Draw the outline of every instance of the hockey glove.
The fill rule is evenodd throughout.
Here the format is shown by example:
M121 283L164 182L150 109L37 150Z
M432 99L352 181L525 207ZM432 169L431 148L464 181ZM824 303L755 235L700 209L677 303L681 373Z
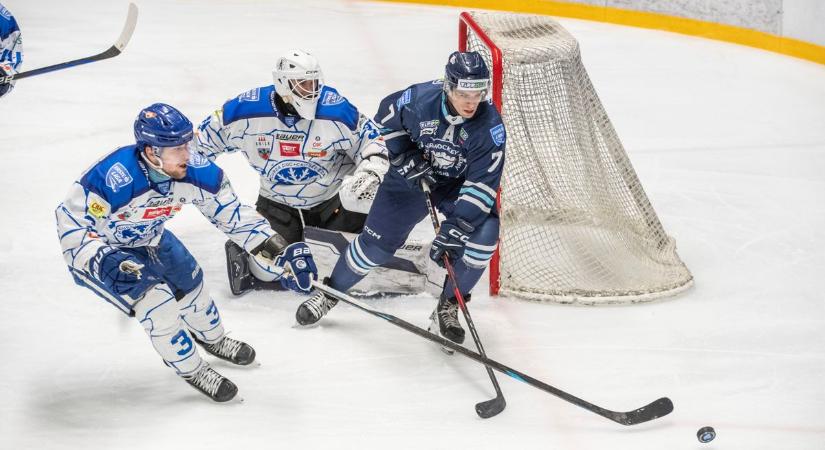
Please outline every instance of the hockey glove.
M452 262L462 257L471 233L474 231L474 227L466 221L460 218L451 218L442 222L439 231L432 244L430 251L430 258L441 267L445 267L443 256L447 255Z
M430 163L424 159L422 152L418 149L414 149L393 157L390 161L392 167L406 182L409 187L415 189L421 189L422 180L431 185L436 184Z
M13 75L13 73L9 66L0 64L0 98L7 93L12 89L14 80L8 75Z
M111 292L121 296L127 296L133 299L139 298L151 287L161 281L156 275L141 270L145 266L137 261L133 255L110 246L100 248L95 256L90 262L90 273L108 288Z
M286 247L274 260L275 265L283 268L285 273L280 280L283 287L290 290L307 293L312 289L312 281L317 279L317 269L309 248L304 242L296 242Z

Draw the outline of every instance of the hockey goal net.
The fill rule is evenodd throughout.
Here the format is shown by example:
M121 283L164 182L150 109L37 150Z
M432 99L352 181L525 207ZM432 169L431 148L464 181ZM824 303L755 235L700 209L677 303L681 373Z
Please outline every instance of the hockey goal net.
M692 275L677 254L674 240L666 234L590 81L581 60L578 43L562 26L549 17L487 12L464 12L459 20L459 49L465 51L479 51L486 60L493 77L493 102L502 114L507 133L506 160L500 193L501 229L499 251L490 263L490 293L566 303L594 304L639 302L676 294L692 285Z

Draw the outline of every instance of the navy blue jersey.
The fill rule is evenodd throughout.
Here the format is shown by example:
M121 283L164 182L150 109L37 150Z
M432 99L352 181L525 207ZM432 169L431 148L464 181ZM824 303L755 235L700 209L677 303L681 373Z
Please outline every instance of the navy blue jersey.
M442 81L436 80L413 85L402 91L396 92L383 99L374 120L381 126L390 158L411 150L421 151L433 167L438 188L448 185L461 185L460 192L453 214L478 227L492 211L497 211L496 198L504 163L505 129L499 114L493 105L483 101L472 118L462 121L448 112Z

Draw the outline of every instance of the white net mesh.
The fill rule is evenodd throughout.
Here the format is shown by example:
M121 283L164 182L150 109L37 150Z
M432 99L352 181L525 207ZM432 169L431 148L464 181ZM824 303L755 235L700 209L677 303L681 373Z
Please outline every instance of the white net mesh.
M666 234L651 205L582 64L577 41L556 22L548 17L498 13L471 13L472 18L502 52L502 114L507 132L506 161L501 193L502 221L500 252L500 294L570 303L593 304L645 301L680 292L692 284L692 275L677 255L674 240ZM468 26L467 49L481 52L494 73L490 50Z

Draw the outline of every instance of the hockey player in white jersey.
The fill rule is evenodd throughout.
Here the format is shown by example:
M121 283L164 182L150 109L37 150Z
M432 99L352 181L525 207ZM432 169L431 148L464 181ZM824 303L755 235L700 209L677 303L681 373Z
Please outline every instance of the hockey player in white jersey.
M17 23L11 12L0 4L0 97L10 93L14 86L14 80L8 78L17 74L20 70L23 59L23 50L21 33Z
M135 144L119 148L98 161L73 184L65 200L56 209L57 229L65 260L76 283L89 289L141 323L164 362L191 385L217 402L228 401L236 395L238 387L210 367L200 356L195 343L212 355L238 365L249 365L255 358L255 351L250 345L226 336L217 307L204 286L202 270L183 244L163 225L187 203L194 204L209 221L253 256L254 263L293 290L307 292L317 275L311 253L305 243L287 244L252 207L241 204L222 170L193 149L193 127L191 122L173 107L158 103L141 110L134 124ZM286 270L295 276L284 276Z
M211 160L223 153L242 152L250 165L260 175L260 189L256 208L289 243L304 240L305 226L357 234L361 232L374 194L388 168L386 149L375 122L361 113L344 97L325 83L317 58L301 50L291 50L280 57L273 72L274 84L255 88L227 101L221 108L202 122L196 140L200 151ZM270 275L247 263L247 255L231 240L226 243L228 273L233 294L239 295L253 288L269 288Z

